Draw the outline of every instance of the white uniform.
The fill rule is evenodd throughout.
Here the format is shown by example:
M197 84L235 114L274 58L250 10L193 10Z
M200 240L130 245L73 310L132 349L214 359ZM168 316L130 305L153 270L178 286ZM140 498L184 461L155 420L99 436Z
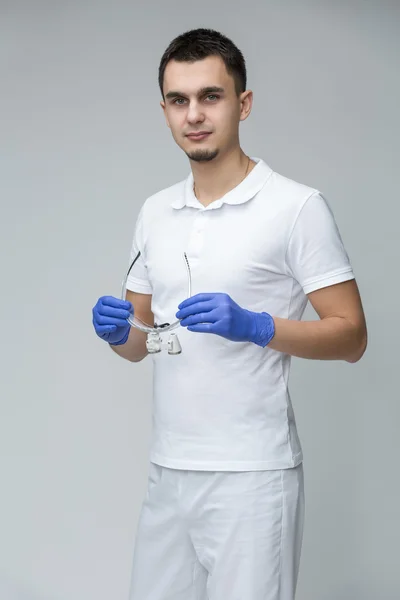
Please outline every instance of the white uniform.
M172 357L165 351L152 356L154 368L153 387L153 421L150 457L149 489L155 472L162 482L151 490L145 501L138 529L130 600L194 600L201 584L192 583L193 593L186 588L187 574L194 563L194 554L182 551L183 536L189 536L197 558L206 556L204 568L210 573L209 599L292 600L296 584L304 514L302 451L288 387L291 356L247 342L233 342L216 335L191 332L182 327L177 330L183 353ZM152 309L157 323L171 322L187 292L187 274L182 253L187 253L192 275L192 293L225 292L239 305L254 312L269 312L272 316L300 321L307 303L307 294L314 290L355 278L330 207L319 191L275 173L262 159L252 157L258 163L238 186L205 208L193 194L193 176L146 199L136 222L131 258L140 250L141 256L126 284L129 290L152 294ZM177 575L163 586L154 580L165 580L161 570L172 571ZM163 561L151 563L160 551ZM154 534L158 542L147 551Z

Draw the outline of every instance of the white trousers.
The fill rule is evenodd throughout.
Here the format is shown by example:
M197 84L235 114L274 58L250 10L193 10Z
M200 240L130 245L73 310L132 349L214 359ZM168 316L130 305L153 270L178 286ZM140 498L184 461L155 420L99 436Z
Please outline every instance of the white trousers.
M147 490L137 526L129 600L294 600L298 574L302 542L305 506L303 464L291 469L237 472L180 470L168 468L150 462Z

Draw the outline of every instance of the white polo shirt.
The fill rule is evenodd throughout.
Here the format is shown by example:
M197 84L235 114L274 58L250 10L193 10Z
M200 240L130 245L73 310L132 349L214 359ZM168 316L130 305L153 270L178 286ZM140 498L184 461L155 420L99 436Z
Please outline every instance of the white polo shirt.
M192 295L205 292L225 292L242 307L252 311L267 312L276 317L300 321L307 303L307 294L315 290L355 278L331 209L319 191L275 173L262 159L251 157L257 164L240 184L221 198L204 207L193 194L193 173L184 180L149 197L142 206L136 223L131 258L141 251L135 276L128 279L127 289L152 295L152 309L157 323L171 322L175 317L179 303L187 297L187 275L183 255L186 250L192 273ZM165 350L151 356L154 364L153 377L152 434L149 461L172 468L202 470L223 470L236 471L290 468L299 464L303 458L288 386L291 356L248 342L233 342L214 334L191 332L180 326L177 331L182 347L181 355L169 355Z

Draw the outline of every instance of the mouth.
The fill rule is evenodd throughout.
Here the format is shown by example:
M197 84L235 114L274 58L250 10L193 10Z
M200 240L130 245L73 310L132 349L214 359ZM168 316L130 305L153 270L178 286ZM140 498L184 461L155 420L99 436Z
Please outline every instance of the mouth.
M199 141L207 138L212 134L209 132L199 132L195 134L188 134L187 137L192 140L195 141Z

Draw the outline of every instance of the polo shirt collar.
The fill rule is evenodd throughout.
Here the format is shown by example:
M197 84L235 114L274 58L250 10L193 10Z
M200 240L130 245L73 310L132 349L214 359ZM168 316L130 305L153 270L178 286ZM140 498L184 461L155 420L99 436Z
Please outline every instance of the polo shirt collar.
M218 200L215 200L206 207L201 204L194 194L193 187L194 180L192 171L184 182L182 193L172 201L171 206L176 209L180 209L186 206L204 209L202 210L220 208L224 203L234 205L244 203L256 195L262 188L272 174L272 170L262 159L255 157L250 158L257 163L251 172L246 176L244 180Z

